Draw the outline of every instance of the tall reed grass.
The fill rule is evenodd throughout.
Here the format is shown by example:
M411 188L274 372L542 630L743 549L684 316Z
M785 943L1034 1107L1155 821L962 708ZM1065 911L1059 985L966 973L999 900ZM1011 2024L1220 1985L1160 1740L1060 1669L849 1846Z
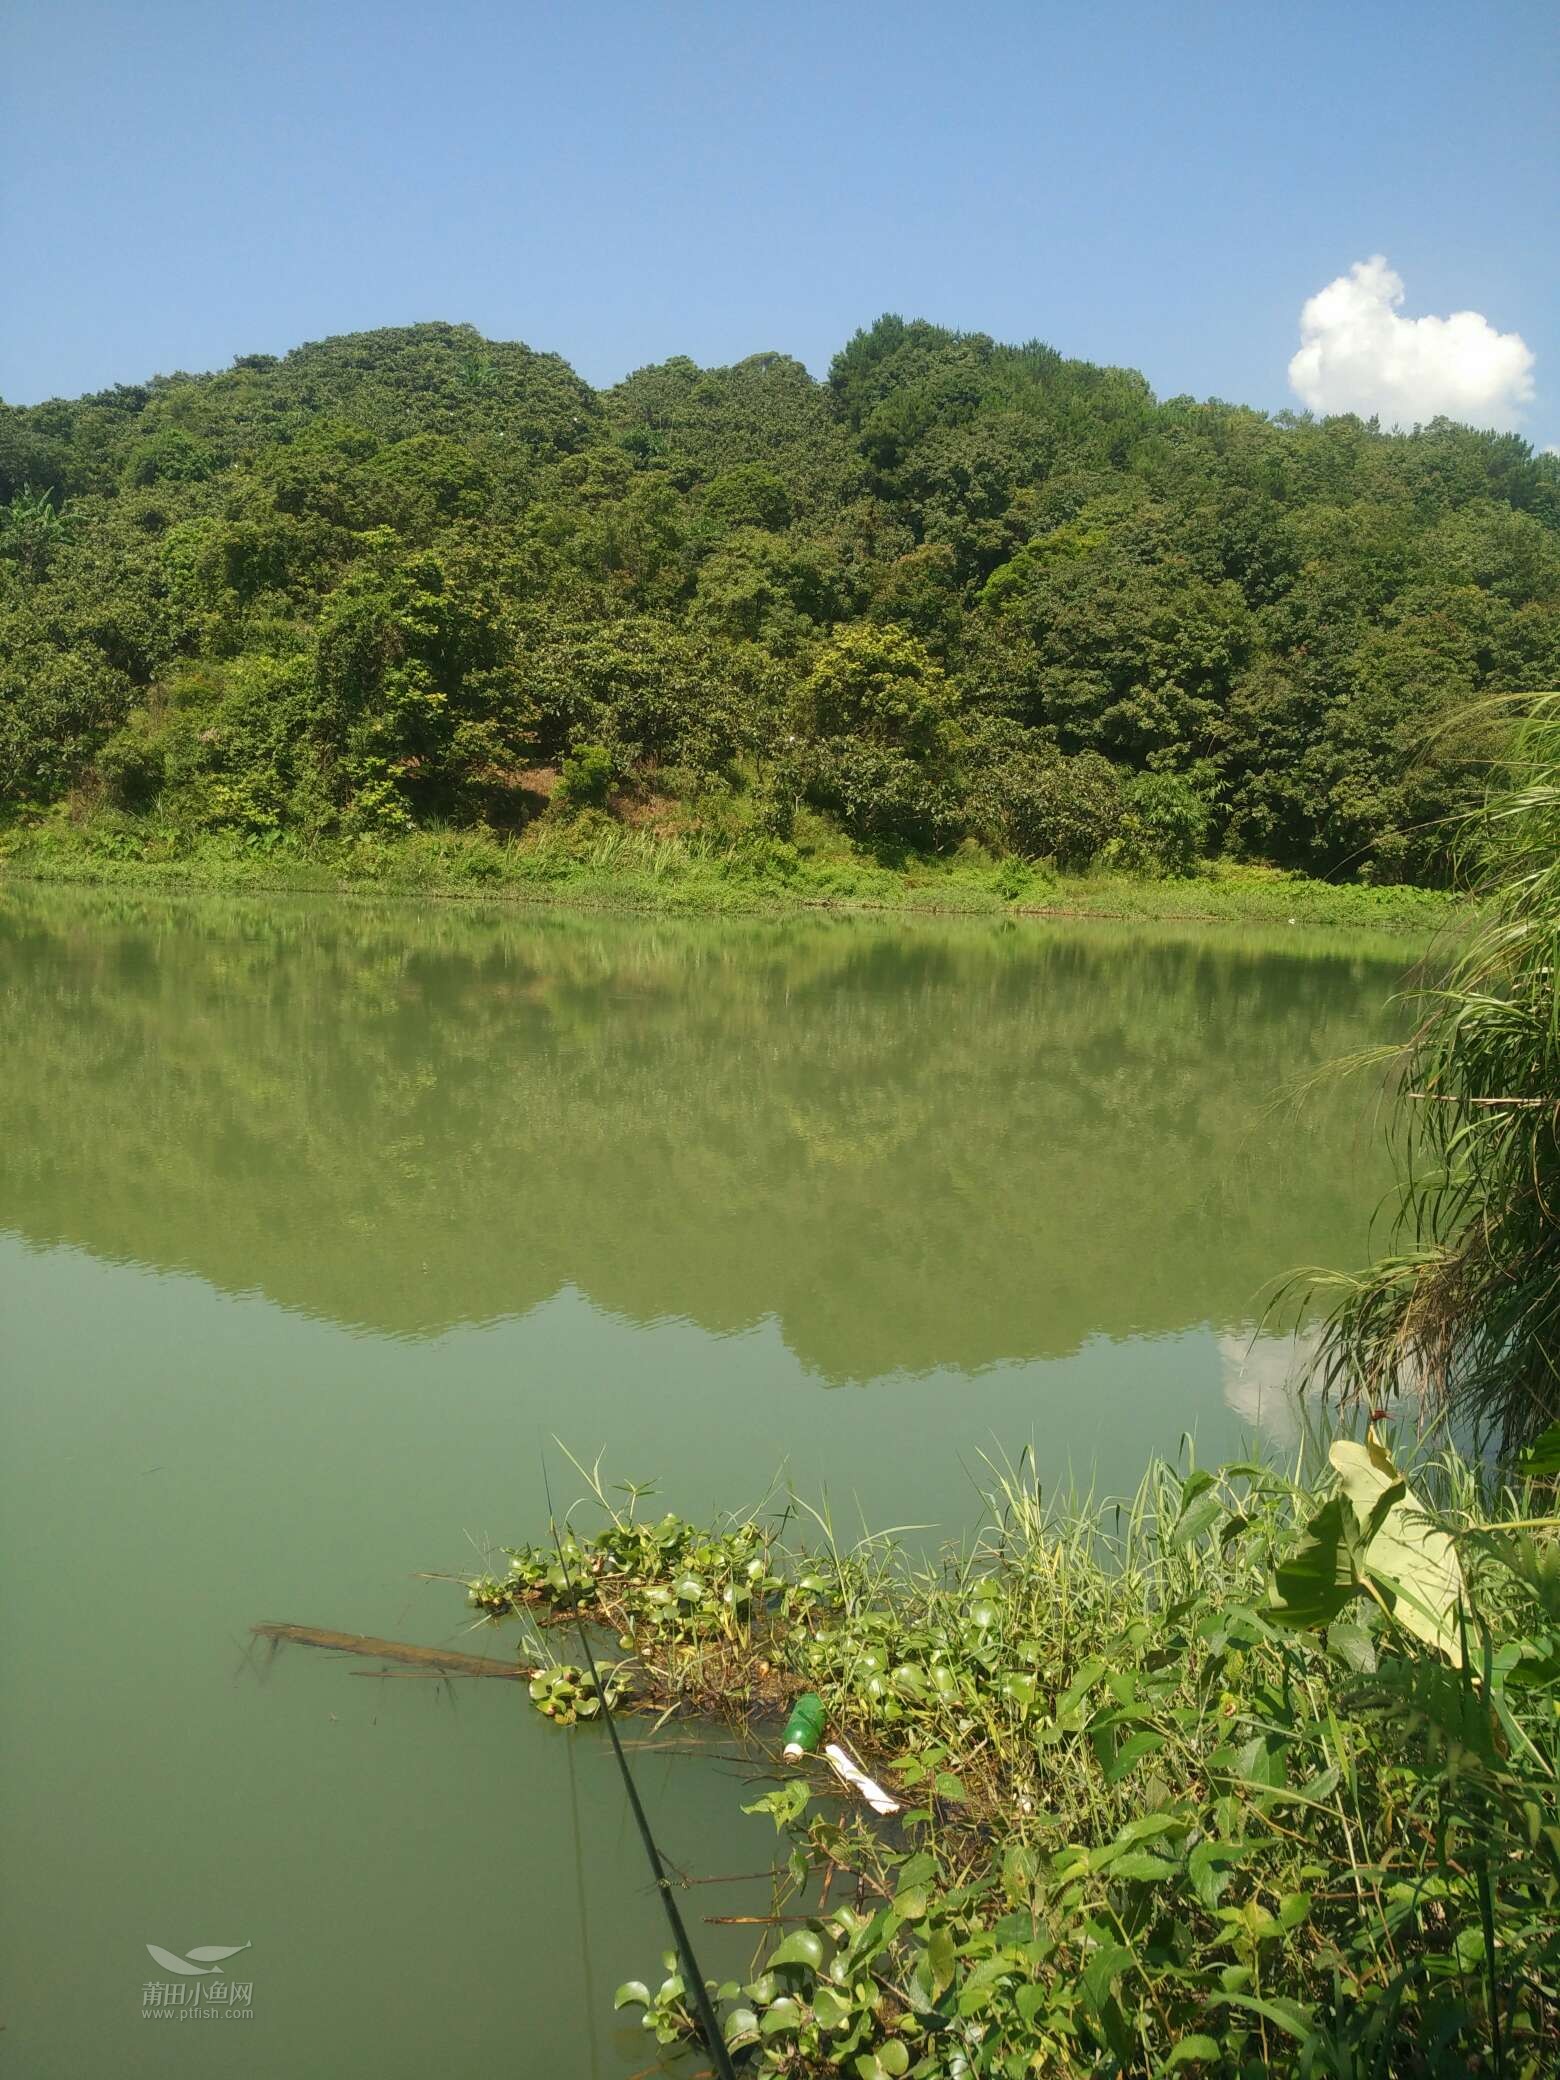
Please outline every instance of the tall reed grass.
M1560 694L1530 704L1499 782L1462 837L1478 904L1473 927L1445 957L1444 973L1421 988L1419 1022L1396 1060L1396 1125L1403 1185L1392 1250L1357 1279L1338 1281L1320 1353L1320 1375L1331 1393L1369 1405L1411 1395L1431 1417L1446 1414L1514 1449L1560 1417L1560 821Z

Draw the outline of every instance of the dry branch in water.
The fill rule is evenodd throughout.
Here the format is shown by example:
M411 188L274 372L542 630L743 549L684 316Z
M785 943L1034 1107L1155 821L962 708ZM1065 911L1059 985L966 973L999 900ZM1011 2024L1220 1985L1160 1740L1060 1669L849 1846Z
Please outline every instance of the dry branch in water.
M265 1621L252 1625L252 1633L275 1644L294 1643L347 1654L395 1662L430 1674L529 1680L535 1671L518 1663L463 1653L457 1650L421 1646L369 1636L285 1622Z

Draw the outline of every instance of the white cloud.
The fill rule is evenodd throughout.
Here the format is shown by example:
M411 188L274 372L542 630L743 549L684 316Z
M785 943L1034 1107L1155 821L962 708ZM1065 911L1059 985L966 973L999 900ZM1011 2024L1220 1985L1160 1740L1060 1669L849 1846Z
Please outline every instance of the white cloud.
M1405 294L1403 281L1379 254L1356 264L1306 301L1300 314L1301 346L1288 365L1290 385L1308 406L1320 413L1355 412L1398 424L1422 422L1441 414L1482 427L1512 428L1533 395L1534 355L1518 333L1500 333L1479 312L1463 311L1444 317L1404 318L1398 311Z

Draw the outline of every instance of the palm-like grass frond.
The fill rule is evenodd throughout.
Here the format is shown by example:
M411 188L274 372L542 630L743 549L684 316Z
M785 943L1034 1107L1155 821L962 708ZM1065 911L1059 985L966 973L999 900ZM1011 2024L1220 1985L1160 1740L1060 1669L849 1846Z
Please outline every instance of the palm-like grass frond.
M1447 1413L1515 1447L1560 1416L1560 1000L1560 695L1545 695L1528 705L1501 780L1464 835L1479 913L1438 983L1421 991L1421 1018L1401 1054L1396 1121L1403 1186L1396 1249L1356 1280L1341 1281L1318 1355L1323 1384L1341 1398L1378 1402L1412 1394L1430 1416Z

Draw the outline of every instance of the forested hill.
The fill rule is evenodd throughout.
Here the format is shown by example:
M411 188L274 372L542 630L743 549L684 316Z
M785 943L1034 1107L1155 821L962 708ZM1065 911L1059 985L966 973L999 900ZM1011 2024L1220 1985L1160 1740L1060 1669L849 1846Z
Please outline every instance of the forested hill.
M837 826L865 846L1175 865L1214 850L1335 874L1434 879L1445 870L1446 816L1475 789L1502 725L1478 697L1560 684L1560 462L1520 440L1438 421L1409 435L1154 395L1137 373L887 316L846 345L822 383L779 353L708 371L677 358L597 393L558 358L445 324L372 332L0 416L0 817L110 821L177 846L219 829L265 844L386 833L433 821L508 830L606 816L773 844Z

